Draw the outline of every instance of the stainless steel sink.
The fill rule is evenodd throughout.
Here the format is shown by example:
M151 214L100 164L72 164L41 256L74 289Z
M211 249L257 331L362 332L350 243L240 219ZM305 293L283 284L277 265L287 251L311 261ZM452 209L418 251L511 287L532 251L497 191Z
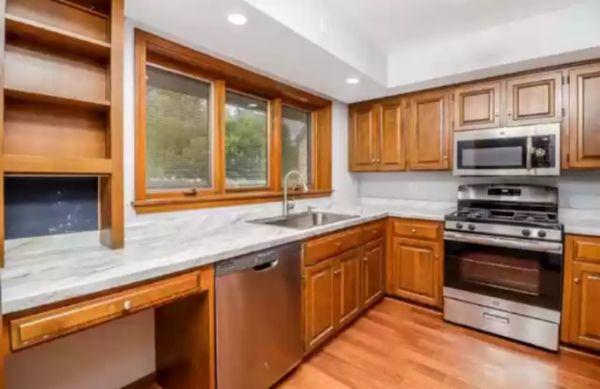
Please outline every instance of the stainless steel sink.
M272 225L297 229L306 229L329 224L359 217L356 215L348 215L324 212L311 211L313 212L306 212L295 214L290 214L286 217L281 216L249 221L253 223Z

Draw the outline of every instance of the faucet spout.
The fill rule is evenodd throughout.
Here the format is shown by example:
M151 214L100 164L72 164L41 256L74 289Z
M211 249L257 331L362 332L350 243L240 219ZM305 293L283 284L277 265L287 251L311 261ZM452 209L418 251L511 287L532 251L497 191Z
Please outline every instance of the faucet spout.
M289 188L288 185L288 181L290 177L296 175L299 179L302 186L302 190L305 192L308 192L308 186L306 182L306 178L302 174L302 173L297 170L291 170L285 175L284 180L283 186L284 194L283 200L282 217L287 218L289 212L290 206L288 199L288 192Z

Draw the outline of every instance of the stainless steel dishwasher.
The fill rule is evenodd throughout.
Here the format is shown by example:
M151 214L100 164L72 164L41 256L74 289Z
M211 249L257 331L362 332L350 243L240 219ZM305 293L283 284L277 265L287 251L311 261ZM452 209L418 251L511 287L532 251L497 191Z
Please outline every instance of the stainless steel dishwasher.
M293 243L225 261L216 265L216 323L217 389L267 389L299 363L303 354L303 346L301 332L301 243Z

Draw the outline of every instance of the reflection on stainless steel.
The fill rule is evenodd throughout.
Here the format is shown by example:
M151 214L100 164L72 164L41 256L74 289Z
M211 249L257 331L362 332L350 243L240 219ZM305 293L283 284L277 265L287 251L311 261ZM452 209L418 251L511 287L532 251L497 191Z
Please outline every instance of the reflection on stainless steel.
M492 308L474 304L451 298L445 296L444 301L444 319L456 323L486 331L495 334L518 340L550 350L554 351L558 350L558 342L559 324L510 312L498 310Z
M297 229L306 229L318 226L325 225L359 217L356 215L347 215L324 212L320 212L310 211L312 212L307 212L295 214L290 214L286 217L278 217L254 220L249 222L255 223L279 226Z
M215 291L216 295L217 385L218 389L267 389L299 363L303 355L301 320L301 262L300 257L301 247L298 242L273 249L222 262L216 265Z

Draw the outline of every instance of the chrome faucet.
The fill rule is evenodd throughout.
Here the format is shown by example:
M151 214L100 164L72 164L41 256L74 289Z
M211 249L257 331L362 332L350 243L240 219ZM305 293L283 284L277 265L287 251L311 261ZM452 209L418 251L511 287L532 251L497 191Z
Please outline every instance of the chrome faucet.
M306 180L302 173L296 170L291 170L285 175L283 188L284 192L283 202L282 217L287 218L290 209L294 208L294 204L288 204L288 179L293 175L297 175L299 178L302 185L303 192L308 192L308 187L306 183Z

